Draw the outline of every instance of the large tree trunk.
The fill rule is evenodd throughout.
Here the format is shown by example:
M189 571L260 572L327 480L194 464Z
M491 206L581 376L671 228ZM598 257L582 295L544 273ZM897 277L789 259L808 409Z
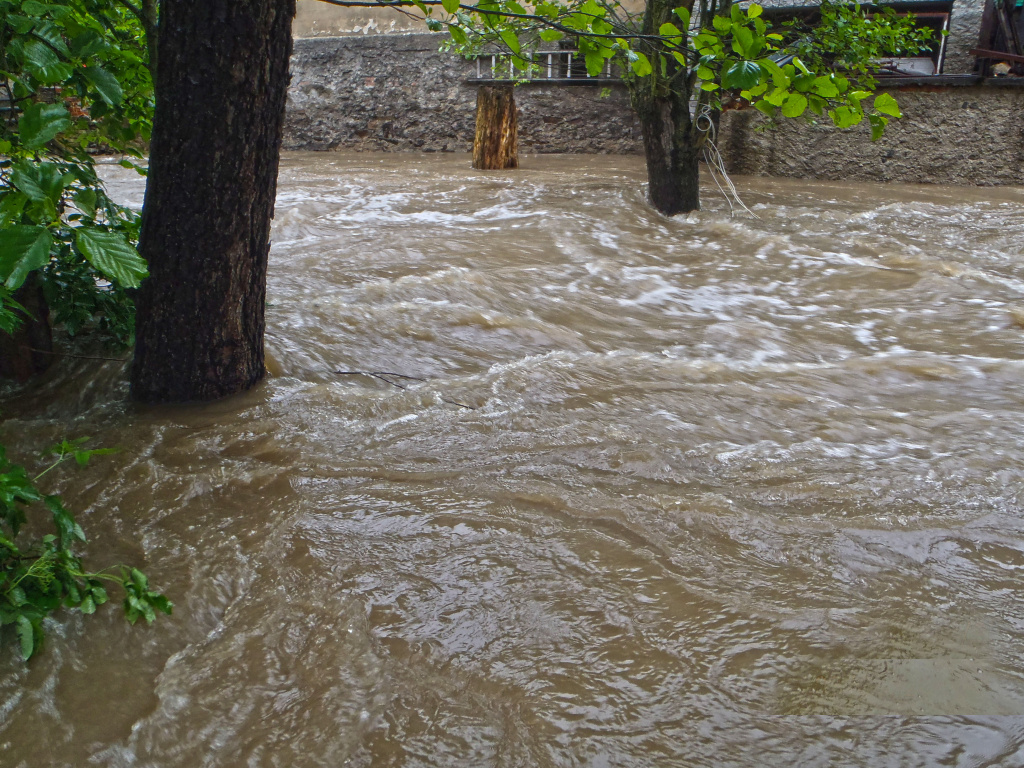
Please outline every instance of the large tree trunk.
M151 272L139 291L135 355L131 379L131 396L144 402L178 402L214 399L250 388L264 376L263 348L267 262L286 98L294 0L163 0L161 6L155 118L140 247Z
M699 160L703 139L690 116L688 99L680 104L681 98L673 93L661 98L633 97L634 105L641 127L649 184L650 203L662 214L672 215L700 209L699 180Z
M645 41L640 46L654 65L655 71L647 78L629 80L631 100L641 126L649 183L649 194L652 205L662 214L673 215L699 209L699 159L705 138L691 115L689 72L671 56L666 54L664 46L657 42ZM662 23L678 21L673 11L677 4L692 9L693 0L646 0L642 29L645 35L657 35ZM665 68L663 72L658 62L659 54L664 54ZM718 0L717 7L727 7L731 0Z
M22 382L49 368L53 361L51 326L49 320L49 308L44 297L40 271L30 272L24 284L11 296L27 311L27 317L19 313L21 322L12 335L0 331L0 377L15 379Z
M501 170L518 168L517 110L514 98L514 87L509 86L479 86L477 97L476 129L473 154L473 168L484 170Z

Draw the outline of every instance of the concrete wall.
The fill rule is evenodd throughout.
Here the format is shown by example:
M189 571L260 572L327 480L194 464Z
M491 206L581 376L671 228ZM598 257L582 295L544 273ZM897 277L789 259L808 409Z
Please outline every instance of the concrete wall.
M476 88L463 82L475 74L475 65L457 56L437 53L444 35L416 34L396 36L367 36L296 40L292 64L292 81L289 93L285 148L324 150L342 148L390 151L469 151L472 145L475 121ZM524 86L516 89L519 112L520 146L523 152L627 153L639 151L639 130L623 86L614 86L604 99L598 86Z

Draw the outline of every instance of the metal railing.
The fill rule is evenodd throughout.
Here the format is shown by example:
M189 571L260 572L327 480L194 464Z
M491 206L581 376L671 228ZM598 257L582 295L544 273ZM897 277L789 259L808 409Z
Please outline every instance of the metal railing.
M616 81L621 79L616 68L610 60L606 61L602 70L598 75L593 76L588 73L584 60L577 50L557 50L553 51L539 51L521 54L530 64L525 71L516 69L510 56L499 54L482 54L476 57L476 81L557 82L564 83L568 81L583 83L594 83L611 80Z

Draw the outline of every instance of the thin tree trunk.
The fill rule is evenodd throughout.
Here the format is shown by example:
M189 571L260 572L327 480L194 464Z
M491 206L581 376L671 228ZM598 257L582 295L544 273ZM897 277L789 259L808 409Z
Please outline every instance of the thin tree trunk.
M514 87L510 86L482 86L478 87L477 102L476 128L473 157L473 168L484 170L501 170L518 168L517 111L514 96Z
M250 388L264 376L263 346L267 263L287 87L294 0L163 0L161 7L155 119L140 248L151 274L139 290L135 354L131 380L132 397L144 402L177 402L214 399Z
M141 20L146 36L147 50L149 61L149 67L151 75L155 81L158 61L158 21L159 15L158 0L141 0Z
M52 352L52 333L49 318L49 309L43 293L42 282L39 271L32 271L19 289L11 297L27 311L27 317L20 315L21 323L11 335L0 331L0 377L13 378L21 383L50 367L54 359Z

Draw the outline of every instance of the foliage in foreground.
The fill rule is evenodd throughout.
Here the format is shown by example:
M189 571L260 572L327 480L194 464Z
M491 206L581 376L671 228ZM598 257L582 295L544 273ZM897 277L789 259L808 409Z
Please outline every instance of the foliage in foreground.
M121 565L104 572L87 573L73 547L86 541L83 530L57 495L45 495L36 485L38 479L70 457L83 467L92 456L112 452L110 448L87 450L82 447L88 437L54 446L50 452L58 457L52 465L34 478L30 478L24 467L7 461L5 447L0 443L0 627L13 624L23 659L27 660L38 651L44 638L43 619L63 607L91 614L109 599L104 583L119 586L124 592L123 607L127 620L133 624L140 618L151 624L158 611L170 615L173 605L164 595L150 589L147 577L138 569ZM18 542L23 527L30 523L29 514L50 514L54 531L28 544Z
M152 83L146 63L146 49L141 24L134 14L113 0L0 0L0 328L10 331L21 321L21 310L11 296L35 270L40 272L48 304L56 310L55 318L72 335L98 321L100 330L123 345L132 342L134 310L128 289L137 287L148 271L135 249L139 225L138 214L111 201L96 173L92 153L103 149L139 157L149 136L152 110Z

